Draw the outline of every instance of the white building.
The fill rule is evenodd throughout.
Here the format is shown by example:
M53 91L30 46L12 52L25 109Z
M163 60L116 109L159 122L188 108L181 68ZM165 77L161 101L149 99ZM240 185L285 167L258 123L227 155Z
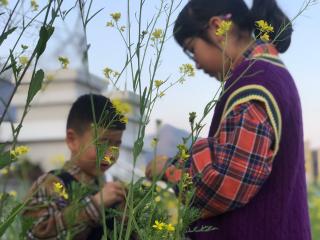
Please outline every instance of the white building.
M120 151L120 157L118 161L109 171L114 176L123 180L131 180L133 166L132 163L132 150L134 142L137 136L139 115L139 97L129 92L107 92L108 82L104 79L92 75L88 78L85 72L68 69L61 70L47 73L48 79L44 85L44 89L37 94L32 102L32 106L25 119L18 139L19 143L30 147L30 151L27 157L33 162L39 164L44 171L47 171L61 166L63 160L69 159L69 153L65 143L65 135L67 115L72 104L79 96L88 93L100 93L109 96L111 99L116 98L131 105L133 110L129 117L129 122L123 137L122 145ZM14 98L12 104L16 108L17 122L21 118L25 105L30 79L30 75L25 77ZM0 131L0 142L10 141L11 137L11 132L10 123L2 124ZM135 171L135 175L142 176L144 172L139 169L143 167L143 159L145 152L143 152L138 162Z

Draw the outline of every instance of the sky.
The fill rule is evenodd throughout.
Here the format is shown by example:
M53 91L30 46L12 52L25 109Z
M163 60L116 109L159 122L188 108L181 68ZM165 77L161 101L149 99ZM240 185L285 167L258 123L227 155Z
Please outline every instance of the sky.
M295 79L301 98L303 113L305 140L310 140L312 147L320 147L320 83L318 71L320 64L319 60L320 50L318 46L320 39L320 3L306 10L294 23L294 29L291 46L287 52L281 56L288 69ZM155 119L161 119L164 124L170 124L178 128L189 130L188 116L190 112L196 112L197 116L201 116L204 108L217 91L219 84L215 79L206 75L199 69L194 77L190 78L182 85L173 86L156 104L151 117L151 121L147 129L147 133L155 132ZM119 34L113 29L106 27L106 22L110 20L110 12L121 12L120 25L126 25L126 1L112 0L93 0L92 12L104 8L89 24L87 31L89 50L89 67L91 72L98 76L103 77L103 70L106 66L119 71L122 67L126 57L126 50ZM70 68L81 68L80 61L79 47L73 47L81 45L81 28L75 14L70 14L64 22L58 22L53 38L48 46L48 54L44 55L41 64L48 68L57 68L59 64L56 60L58 55L67 55L70 59ZM184 63L192 63L173 39L171 38L166 43L157 74L155 79L166 79L169 75L172 82L179 77L179 66ZM287 15L291 18L297 15L305 0L277 0L278 4ZM146 0L142 28L144 28L155 12L160 4L160 0ZM124 89L126 81L131 82L130 73L126 72L121 80L120 88ZM212 112L205 120L206 125L201 135L206 137L212 116ZM131 13L137 12L140 0L131 0ZM182 0L181 4L173 15L171 21L172 23L187 0ZM143 84L147 82L148 69L143 69ZM28 41L32 44L38 37L30 33ZM63 6L63 10L71 6L74 1L65 1L66 5ZM132 13L132 22L133 30L138 29ZM156 27L163 28L163 17ZM41 7L47 0L38 0ZM153 52L151 48L148 56L152 57ZM250 5L252 1L245 1ZM168 33L172 33L171 27ZM113 86L109 85L109 91Z

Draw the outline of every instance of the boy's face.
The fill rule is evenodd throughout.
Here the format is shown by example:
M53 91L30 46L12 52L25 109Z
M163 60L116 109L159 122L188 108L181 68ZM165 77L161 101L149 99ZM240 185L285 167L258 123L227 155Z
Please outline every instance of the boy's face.
M119 147L121 144L123 130L119 130L111 129L106 130L98 127L98 135L95 139L94 129L89 127L82 135L77 134L73 129L67 129L67 137L66 141L71 152L72 157L80 168L90 176L96 176L100 175L108 169L118 159L119 153ZM102 159L98 167L98 162L97 145L99 150Z

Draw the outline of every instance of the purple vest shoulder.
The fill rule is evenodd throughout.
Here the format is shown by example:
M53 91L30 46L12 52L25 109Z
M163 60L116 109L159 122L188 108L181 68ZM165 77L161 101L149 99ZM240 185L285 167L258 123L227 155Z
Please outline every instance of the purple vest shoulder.
M273 162L273 168L271 174L260 190L257 195L253 197L249 203L243 207L212 218L198 221L189 228L199 227L204 225L215 227L219 229L209 232L198 232L189 234L190 239L209 240L297 240L311 240L310 226L307 203L303 137L302 114L300 101L298 92L294 82L291 76L285 67L270 61L261 59L262 60L247 60L240 64L234 71L231 77L225 84L225 91L216 106L209 133L209 137L213 137L217 129L226 107L234 93L241 89L245 89L249 86L260 86L268 91L274 100L280 116L275 121L279 130L279 136L278 149ZM249 96L251 91L249 87ZM241 91L238 95L241 97Z

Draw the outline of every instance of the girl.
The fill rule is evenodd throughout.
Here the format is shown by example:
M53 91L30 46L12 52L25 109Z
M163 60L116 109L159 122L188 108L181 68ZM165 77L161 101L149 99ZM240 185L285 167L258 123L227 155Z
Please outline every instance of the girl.
M224 82L224 88L215 109L208 137L197 141L192 148L189 171L193 177L196 188L195 206L201 209L202 219L189 228L195 230L205 225L215 227L215 231L189 233L190 239L249 240L295 240L311 240L307 203L302 120L299 96L294 82L290 74L277 55L287 50L290 44L292 29L290 21L279 8L274 0L255 0L250 11L243 0L190 0L178 16L174 29L174 36L177 42L195 62L198 68ZM162 157L155 160L148 165L146 174L150 177L159 174L165 165ZM167 181L178 181L172 165L166 172ZM232 24L230 30L226 33L222 30L229 27L229 20ZM254 40L253 35L264 40ZM156 171L149 170L155 165ZM254 29L257 23L260 29ZM266 43L269 37L270 43Z

